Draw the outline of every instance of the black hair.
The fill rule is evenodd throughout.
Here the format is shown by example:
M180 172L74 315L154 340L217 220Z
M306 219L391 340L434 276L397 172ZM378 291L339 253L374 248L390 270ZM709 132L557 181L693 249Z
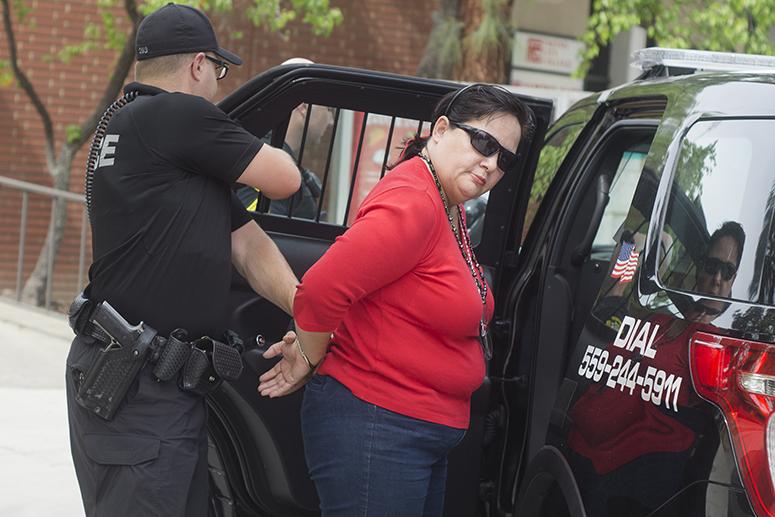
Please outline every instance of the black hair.
M471 84L460 89L450 92L440 99L434 110L432 117L431 134L438 117L445 116L452 122L463 123L501 113L506 113L515 116L522 131L522 139L529 139L532 133L534 124L532 110L509 91L502 87L486 84ZM430 135L423 137L418 134L406 140L400 158L390 168L419 154L426 145Z
M742 227L739 223L732 221L725 221L711 236L708 245L708 251L719 242L722 237L731 237L737 244L737 260L736 265L739 266L741 261L745 239L745 233Z

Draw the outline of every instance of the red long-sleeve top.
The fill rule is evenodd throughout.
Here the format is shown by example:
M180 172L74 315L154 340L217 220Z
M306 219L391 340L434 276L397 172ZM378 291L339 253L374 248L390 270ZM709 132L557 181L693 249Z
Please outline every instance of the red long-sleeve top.
M353 224L303 277L294 300L294 316L299 327L307 331L333 332L333 339L319 373L332 376L349 388L356 397L400 414L457 428L468 428L471 394L483 382L485 367L478 332L482 311L481 298L446 217L439 193L427 167L420 158L413 158L399 165L382 179L363 202ZM492 318L493 300L488 289L485 319Z

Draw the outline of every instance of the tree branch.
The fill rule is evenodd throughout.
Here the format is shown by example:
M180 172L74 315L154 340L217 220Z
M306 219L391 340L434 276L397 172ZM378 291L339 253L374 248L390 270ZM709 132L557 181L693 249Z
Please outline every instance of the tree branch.
M451 78L453 70L460 58L460 34L454 29L458 26L459 10L459 0L441 0L438 10L433 13L433 25L416 73L422 77Z
M746 40L743 51L747 53L750 52L751 42L754 37L757 30L757 25L755 17L753 16L752 9L748 7L744 9L746 14L748 29Z
M10 61L14 76L33 104L42 120L45 137L45 149L48 165L50 171L54 169L55 157L54 136L53 125L49 114L46 108L43 104L34 87L20 67L19 68L16 40L11 18L11 12L8 0L0 0L3 9L4 27L7 36L9 47Z
M138 12L135 0L124 0L124 6L132 25L132 29L117 60L116 65L105 89L101 99L93 111L81 126L78 138L67 145L74 149L78 149L91 137L101 116L112 102L117 98L132 65L134 58L134 48L137 29L142 18Z

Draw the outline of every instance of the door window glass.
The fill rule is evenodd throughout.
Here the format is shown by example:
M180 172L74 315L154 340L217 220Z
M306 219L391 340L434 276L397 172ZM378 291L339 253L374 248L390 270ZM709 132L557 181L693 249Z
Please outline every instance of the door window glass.
M648 146L640 144L623 152L620 159L618 167L609 190L609 200L594 239L592 248L593 256L601 255L609 257L617 243L617 235L630 209L637 185L646 159Z
M627 297L631 291L647 229L646 219L642 215L645 201L649 198L650 173L644 167L654 134L653 129L619 129L589 166L596 174L595 181L590 182L580 207L574 214L569 236L566 240L569 255L575 258L575 263L581 267L573 306L579 316L574 322L571 336L578 336L588 315L595 305L595 317L604 323L615 325L620 319ZM586 243L587 236L592 230L591 243ZM578 256L581 250L589 253L584 256ZM608 196L600 195L607 191ZM626 260L621 259L624 252Z
M268 201L268 213L296 219L307 219L347 226L352 222L362 202L374 186L386 173L389 166L397 162L405 140L429 127L427 121L408 119L305 103L296 107L290 114L283 147L296 161L302 173L302 187L292 198ZM240 192L240 198L249 210L259 210L260 194L254 191L252 199ZM264 139L267 143L272 139L270 135Z
M775 268L774 260L775 230L772 223L775 206L775 175L772 171L775 155L771 136L775 130L775 120L726 120L698 121L688 132L682 143L672 185L663 231L665 245L660 248L658 278L668 288L720 298L728 298L772 304L775 291ZM703 310L719 312L725 308L723 302L703 301Z
M302 104L291 113L283 147L299 164L302 175L301 189L290 198L268 201L268 213L291 218L311 220L346 226L352 223L362 202L378 182L399 159L405 141L418 133L426 135L430 128L430 122L311 104ZM465 204L466 220L474 247L480 243L488 198L486 194ZM248 209L254 211L260 208L260 193L251 187L243 187L238 190L238 195ZM271 142L271 134L264 138L265 143Z
M331 132L330 139L310 157L320 163L330 162L328 176L322 204L323 208L320 220L335 224L349 226L353 221L363 201L377 183L388 171L388 167L396 163L401 153L404 141L417 133L427 129L429 123L422 121L341 109L336 133Z
M565 157L572 146L584 125L580 123L566 126L557 131L547 139L541 151L535 173L521 237L523 243L549 187Z

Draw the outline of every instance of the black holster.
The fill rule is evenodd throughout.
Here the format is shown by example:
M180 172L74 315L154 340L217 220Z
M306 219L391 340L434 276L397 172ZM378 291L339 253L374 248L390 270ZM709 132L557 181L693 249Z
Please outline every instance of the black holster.
M103 349L99 350L97 357L78 387L76 398L78 404L107 420L111 420L114 416L136 376L146 361L147 353L141 354L135 349L119 346L114 348L109 345Z
M158 343L156 330L142 323L136 326L130 326L106 301L95 305L80 295L73 303L68 314L71 325L78 334L86 335L106 344L104 348L100 349L96 358L85 375L77 380L76 402L86 409L107 420L111 420L114 416L136 376L145 363L151 351Z
M225 336L226 344L207 337L188 342L186 330L177 329L166 339L158 335L154 329L143 323L133 327L117 313L107 301L95 304L81 294L73 302L68 315L71 326L77 334L91 337L104 344L90 368L78 381L76 400L78 404L107 420L111 420L143 365L148 361L155 363L152 373L158 381L170 381L177 375L180 389L202 395L212 392L225 380L236 380L242 372L242 342L235 333L228 331Z

